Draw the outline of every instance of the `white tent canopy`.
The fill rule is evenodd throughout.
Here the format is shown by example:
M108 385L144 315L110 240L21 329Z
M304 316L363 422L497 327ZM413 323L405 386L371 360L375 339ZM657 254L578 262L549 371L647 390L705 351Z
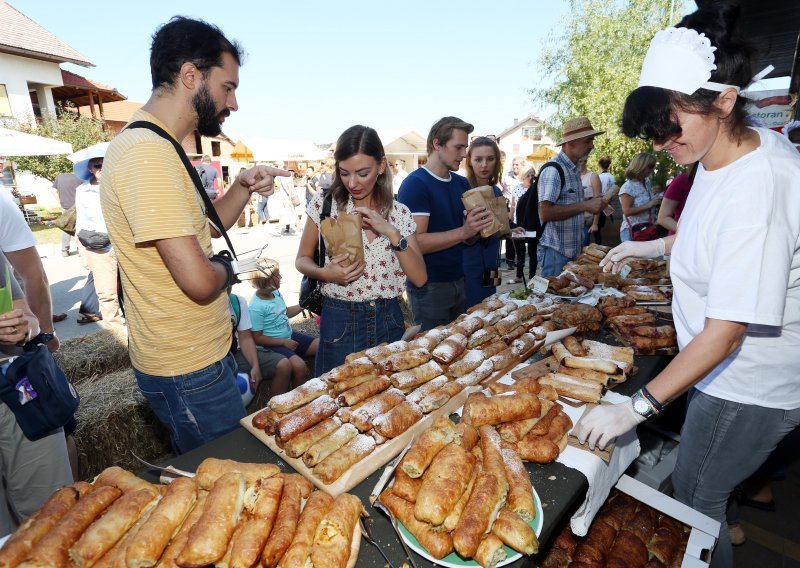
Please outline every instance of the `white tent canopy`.
M259 162L272 161L294 162L301 161L317 161L324 160L327 156L327 152L319 148L310 139L279 139L251 138L246 141L246 145L252 151L255 161Z
M387 155L412 155L423 156L427 155L426 146L426 137L415 130L405 129L392 129L379 132L379 136L384 146L384 149Z
M0 127L0 154L9 157L71 154L73 150L71 144L48 138Z

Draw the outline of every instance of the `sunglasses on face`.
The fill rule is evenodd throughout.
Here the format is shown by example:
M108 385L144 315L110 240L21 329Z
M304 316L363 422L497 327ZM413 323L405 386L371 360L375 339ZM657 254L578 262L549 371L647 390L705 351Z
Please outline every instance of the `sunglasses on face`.
M94 169L101 170L103 166L102 162L98 163L90 163L89 166L90 169Z

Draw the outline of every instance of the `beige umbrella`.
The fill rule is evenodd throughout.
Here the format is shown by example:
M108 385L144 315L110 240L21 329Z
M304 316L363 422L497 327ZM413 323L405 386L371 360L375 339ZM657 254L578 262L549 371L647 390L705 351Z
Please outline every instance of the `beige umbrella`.
M70 154L73 150L71 144L64 142L40 136L0 127L0 154L11 157L46 155L53 155Z

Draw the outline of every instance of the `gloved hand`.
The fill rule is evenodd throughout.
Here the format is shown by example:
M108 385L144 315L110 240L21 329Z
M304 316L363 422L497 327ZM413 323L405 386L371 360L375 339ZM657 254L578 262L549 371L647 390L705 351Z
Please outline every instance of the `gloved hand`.
M612 440L630 431L646 419L634 411L631 399L624 402L612 405L598 405L582 416L578 423L571 433L576 437L581 444L588 442L590 449L594 450L595 446L603 450Z
M605 272L609 272L618 273L625 264L628 259L639 258L654 258L665 254L666 246L663 237L652 241L628 241L624 242L610 250L604 258L599 263Z

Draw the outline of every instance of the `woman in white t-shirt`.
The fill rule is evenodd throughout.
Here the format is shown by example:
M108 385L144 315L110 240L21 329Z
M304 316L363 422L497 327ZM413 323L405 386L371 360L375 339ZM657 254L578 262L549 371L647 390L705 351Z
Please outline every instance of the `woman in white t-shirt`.
M587 414L573 433L583 442L604 447L610 440L630 430L684 392L692 390L673 479L675 498L724 524L727 502L735 487L755 472L785 435L800 424L800 390L797 376L800 360L800 156L787 140L771 130L748 127L744 99L739 93L753 80L748 48L730 33L738 17L738 7L717 1L684 18L678 26L658 33L651 43L637 88L626 100L622 123L626 135L652 139L656 150L667 150L680 165L701 162L675 236L648 242L626 242L611 250L602 263L605 269L618 271L628 258L652 258L671 252L671 274L674 285L673 314L680 351L673 361L630 400L616 405L603 405ZM714 567L734 565L729 532L723 529L711 560Z
M649 177L655 169L656 159L651 153L640 153L634 156L625 172L626 181L621 187L619 197L623 213L623 219L620 228L620 240L624 242L632 240L631 227L641 223L654 223L656 216L652 209L660 204L662 196L654 196Z
M398 299L405 288L406 278L420 288L427 280L427 273L415 235L416 225L407 207L393 199L392 182L383 146L375 130L364 126L352 126L337 139L333 182L329 190L318 192L307 206L308 220L303 231L296 260L297 271L321 282L322 302L320 341L316 357L315 371L317 376L343 363L347 355L382 343L399 340L405 331L403 317ZM319 225L325 198L330 193L330 217L336 219L340 211L361 214L364 262L347 264L347 255L326 258L324 267L319 267L313 259L319 238Z

